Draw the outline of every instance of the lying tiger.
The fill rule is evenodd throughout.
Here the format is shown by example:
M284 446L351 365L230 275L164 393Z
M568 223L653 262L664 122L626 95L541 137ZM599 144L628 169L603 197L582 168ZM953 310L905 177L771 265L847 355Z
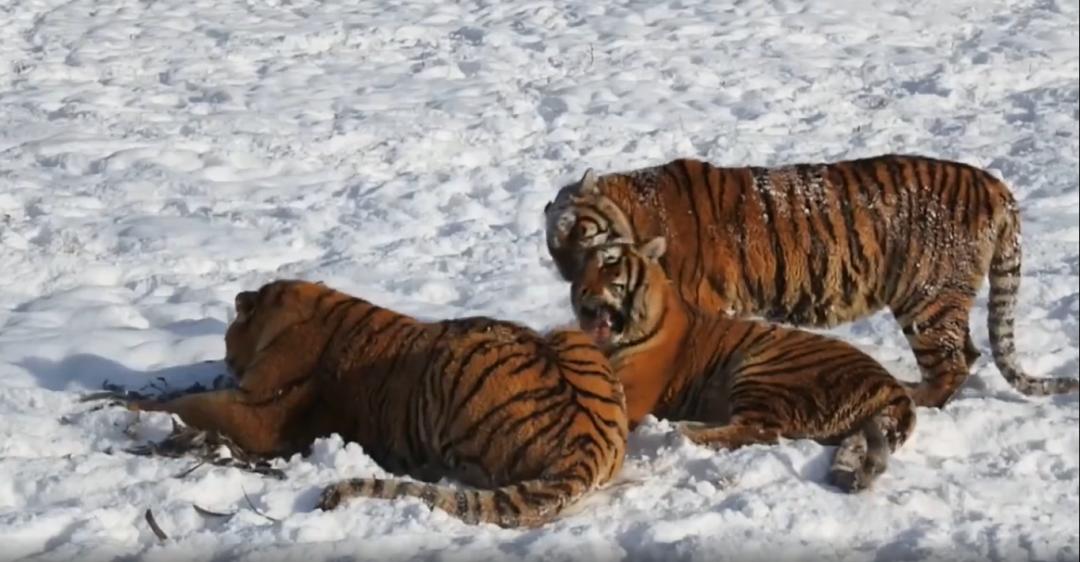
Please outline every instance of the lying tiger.
M829 476L831 483L849 492L864 489L885 469L889 455L909 437L916 420L913 403L904 388L874 359L841 341L804 331L762 322L730 318L717 313L695 309L684 302L658 262L665 250L665 238L656 238L642 245L618 241L590 248L584 253L571 289L571 299L579 323L608 354L625 391L631 429L648 413L665 419L698 422L679 424L682 431L694 442L721 448L734 448L750 444L776 442L779 437L813 439L839 446Z
M796 325L825 327L862 318L886 306L901 325L924 378L911 392L918 405L941 407L949 401L968 376L979 353L970 336L968 317L983 279L989 275L988 326L994 361L1006 380L1023 394L1041 395L1076 391L1080 386L1075 379L1036 379L1025 374L1016 360L1013 329L1021 262L1020 212L1007 186L988 172L965 164L915 156L890 155L826 164L804 164L775 168L750 167L720 168L698 160L679 159L660 166L600 176L588 171L580 182L566 186L546 208L548 250L566 281L572 280L576 252L617 238L642 242L661 235L669 241L663 265L683 299L699 307L740 316L756 316Z
M273 455L297 452L319 437L335 432L361 445L384 469L430 483L447 476L479 489L459 490L438 485L391 479L353 479L328 486L319 507L330 510L354 495L381 498L412 496L471 523L487 522L506 527L535 526L551 520L565 507L610 480L623 464L628 427L623 392L602 351L580 330L559 330L545 336L515 324L477 317L427 323L311 282L278 281L235 297L236 317L226 332L226 363L238 381L238 388L183 396L164 403L145 401L133 404L134 409L172 412L196 428L220 431L249 452Z

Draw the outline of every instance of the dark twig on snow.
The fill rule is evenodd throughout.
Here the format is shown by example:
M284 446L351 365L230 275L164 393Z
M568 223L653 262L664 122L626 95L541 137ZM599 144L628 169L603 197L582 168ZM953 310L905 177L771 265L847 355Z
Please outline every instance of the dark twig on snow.
M206 517L221 518L228 518L236 515L236 512L226 513L218 512L207 509L202 507L197 504L192 504L192 507L201 515Z
M159 377L155 380L161 382L159 384L153 380L136 390L129 390L120 385L110 383L107 379L102 385L102 391L90 393L81 397L79 401L84 402L103 400L111 401L109 405L119 405L133 401L154 399L160 401L167 401L184 395L228 388L234 386L234 381L225 374L220 374L213 381L209 387L198 382L183 388L172 388L163 377Z
M245 490L241 487L244 497L248 505L253 512L273 522L281 523L281 519L277 519L266 514L259 510L254 504Z
M177 478L184 478L205 464L232 467L281 480L286 478L284 471L273 467L265 458L249 453L241 448L230 439L220 433L200 430L178 423L174 417L172 433L162 441L144 444L127 449L130 453L141 456L163 456L173 458L189 455L195 456L200 462L176 475ZM222 450L228 451L224 455Z
M166 541L168 537L158 524L153 515L151 509L147 508L144 515L145 519L153 532L159 540Z
M174 476L176 478L181 479L187 476L205 464L206 460L200 460L188 468Z

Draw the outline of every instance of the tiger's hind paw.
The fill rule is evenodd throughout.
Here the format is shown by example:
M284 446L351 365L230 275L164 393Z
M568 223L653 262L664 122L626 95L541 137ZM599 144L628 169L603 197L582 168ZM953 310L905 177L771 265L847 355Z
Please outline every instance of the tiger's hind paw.
M828 483L846 493L854 493L867 488L869 484L860 470L842 470L833 468L829 473Z
M886 464L873 457L868 457L863 464L853 469L846 467L833 466L830 470L828 478L830 484L847 493L856 493L870 488L873 483L885 470Z
M847 493L855 493L867 489L887 469L889 450L875 422L871 421L865 428L845 438L838 447L828 475L829 483Z

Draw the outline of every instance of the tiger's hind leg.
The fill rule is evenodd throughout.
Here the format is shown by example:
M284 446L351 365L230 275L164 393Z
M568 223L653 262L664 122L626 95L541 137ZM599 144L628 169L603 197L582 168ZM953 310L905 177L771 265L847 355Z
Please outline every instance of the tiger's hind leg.
M905 385L918 406L943 407L952 397L969 376L971 367L978 356L978 352L970 338L968 316L974 297L962 291L951 291L926 297L917 305L899 313L894 308L894 313L901 325L918 363L923 380L917 385Z

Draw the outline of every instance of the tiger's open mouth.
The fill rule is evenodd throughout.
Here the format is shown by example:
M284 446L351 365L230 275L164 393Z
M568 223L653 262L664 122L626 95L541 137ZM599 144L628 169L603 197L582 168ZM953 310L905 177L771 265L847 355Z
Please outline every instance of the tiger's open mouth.
M583 331L590 335L597 344L604 345L612 343L614 339L621 335L625 327L625 317L622 312L610 304L599 302L588 302L582 304L579 314L579 320Z

